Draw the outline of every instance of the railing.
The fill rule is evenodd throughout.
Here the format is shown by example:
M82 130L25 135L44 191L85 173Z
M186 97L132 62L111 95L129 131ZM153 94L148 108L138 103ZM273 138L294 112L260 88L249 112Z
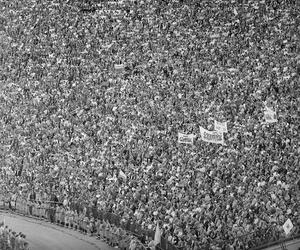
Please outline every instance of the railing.
M22 215L27 216L31 216L39 219L43 219L62 226L87 234L91 236L95 236L104 241L110 245L114 247L118 245L120 249L129 249L132 234L129 230L124 233L116 233L109 229L100 227L96 225L92 226L87 222L85 222L83 218L71 219L66 216L61 214L56 210L56 206L62 204L57 202L47 201L42 203L36 202L27 201L23 199L19 199L15 201L5 200L0 199L0 209L10 210ZM99 211L94 211L94 213L97 212L99 216L94 218L110 222L107 225L115 225L116 227L121 223L117 220L117 216L113 214L103 213ZM145 250L148 248L145 244L139 243L140 249ZM0 241L0 249L6 250L10 250L10 248L3 248ZM139 235L133 234L137 237Z
M92 208L88 208L88 214L90 212L96 217L102 220L106 220L111 224L118 226L136 236L136 237L143 242L144 238L154 239L155 232L151 230L146 230L144 229L139 225L133 222L127 221L129 222L123 223L121 222L122 220L119 215L99 210L89 211L89 209L93 209ZM171 244L168 240L163 237L161 237L161 241L159 245L157 245L156 249L159 250L181 250L184 248L179 248Z
M270 247L274 246L279 245L285 244L287 241L291 241L295 239L299 239L300 237L300 225L296 225L298 224L294 225L295 229L293 234L292 234L288 237L284 237L274 230L275 232L276 233L272 233L271 229L263 230L265 231L265 235L260 241L256 242L252 242L251 246L250 244L250 249L253 250L261 250ZM257 236L259 233L260 232L256 232Z
M300 225L295 224L294 234L287 238L282 236L275 225L258 231L238 236L232 241L227 240L216 242L211 242L215 245L222 246L222 247L232 245L236 248L243 249L252 249L257 250L287 241L296 238L300 238ZM141 242L145 242L145 239L154 239L155 232L151 230L146 230L136 223L132 221L123 222L120 216L116 214L99 210L95 207L86 207L88 216L90 213L96 219L109 222L110 225L114 225L121 228L126 231L128 235L135 235ZM58 220L59 216L56 210L56 202L47 201L43 203L31 202L28 203L26 200L18 199L17 201L8 203L4 206L25 215L31 215L39 218L46 219L54 223L63 223ZM96 230L96 234L102 239L117 244L117 241L124 241L120 235L104 230ZM180 248L173 245L165 238L161 236L161 243L155 248L158 250L182 250L187 248ZM74 221L74 225L71 225L72 228L77 226L76 230L84 231L87 233L91 233L90 231L82 221ZM84 207L73 203L70 207L72 211L83 212ZM201 245L201 249L207 249L211 248L209 243L206 245ZM60 220L64 220L61 217Z
M276 243L279 242L283 242L291 239L291 237L281 237L276 226L270 226L270 227L236 237L235 242L236 249L243 249L246 245L246 249L261 249L260 246L270 246L272 242ZM155 233L150 230L144 230L138 225L134 223L128 223L124 225L120 224L121 219L118 215L111 213L100 211L98 211L99 218L104 218L112 224L119 226L135 235L140 239L146 236L153 239ZM173 245L165 238L161 236L161 241L157 248L157 249L162 250L180 250L187 249L184 247L180 248ZM217 245L221 247L228 246L235 243L224 239L225 241L213 242L212 241L213 245ZM209 243L206 245L201 245L201 249L210 249L210 245ZM295 229L299 231L300 225L294 225ZM294 235L293 237L300 237L300 236L296 231L296 236ZM277 240L281 238L281 240Z
M3 228L0 233L0 249L3 250L28 250L29 244L25 239L25 235L21 233L19 234L16 233L8 228L4 223L4 221L1 221ZM5 206L5 204L0 204L0 208L4 208Z

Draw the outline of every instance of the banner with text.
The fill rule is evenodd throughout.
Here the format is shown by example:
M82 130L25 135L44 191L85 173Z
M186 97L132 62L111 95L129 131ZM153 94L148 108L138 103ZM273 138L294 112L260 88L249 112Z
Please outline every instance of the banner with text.
M206 142L218 144L224 144L224 137L222 132L216 131L209 131L205 129L202 127L200 127L200 132L202 140Z
M123 64L115 64L114 66L115 70L119 71L123 71L125 69L125 65Z
M193 142L195 135L191 134L188 134L178 133L178 143L189 144L193 144Z

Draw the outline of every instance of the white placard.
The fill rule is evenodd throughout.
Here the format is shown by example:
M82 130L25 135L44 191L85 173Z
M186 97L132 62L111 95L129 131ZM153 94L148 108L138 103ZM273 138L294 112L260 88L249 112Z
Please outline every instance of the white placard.
M202 140L206 142L218 144L224 144L224 137L222 132L216 131L209 131L205 129L202 127L200 127L200 131Z
M225 133L229 132L228 131L227 126L227 122L219 122L215 120L214 121L214 127L215 131L217 131Z
M288 235L291 231L293 227L293 225L290 219L286 219L288 220L284 223L283 228L285 232L286 235Z
M191 144L192 146L193 142L195 135L191 134L188 134L178 133L178 143L189 144Z

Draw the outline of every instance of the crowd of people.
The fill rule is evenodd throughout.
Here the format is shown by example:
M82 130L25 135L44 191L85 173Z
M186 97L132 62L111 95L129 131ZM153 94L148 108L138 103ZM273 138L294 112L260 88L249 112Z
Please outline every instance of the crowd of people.
M169 242L182 249L223 248L247 248L260 243L264 236L255 232L268 231L275 238L285 236L282 226L288 218L297 230L300 224L299 207L299 161L300 157L299 124L300 91L299 84L300 65L299 48L299 2L291 0L274 1L234 0L229 1L207 0L196 1L172 0L112 1L6 0L1 2L0 30L1 62L0 72L1 166L2 191L26 198L30 189L36 193L35 200L48 200L55 194L60 202L90 206L119 215L123 222L131 221L149 230L155 230L158 223ZM201 140L200 126L213 131L214 120L228 122L228 133L224 134L225 144L208 143ZM178 132L196 135L192 145L178 143ZM266 108L276 111L276 123L264 122L264 112Z
M7 225L4 225L4 222L1 222L0 225L0 249L3 250L28 250L29 245L28 242L24 239L26 239L26 236L22 233L16 233L16 232L9 229Z

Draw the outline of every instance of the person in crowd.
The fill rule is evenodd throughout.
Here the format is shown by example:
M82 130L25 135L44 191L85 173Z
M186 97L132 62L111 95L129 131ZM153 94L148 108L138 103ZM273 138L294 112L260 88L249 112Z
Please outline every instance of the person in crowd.
M33 215L33 207L35 206L36 194L33 188L32 188L28 195L28 201L27 199L28 203L27 202L28 206L28 213L29 215Z

